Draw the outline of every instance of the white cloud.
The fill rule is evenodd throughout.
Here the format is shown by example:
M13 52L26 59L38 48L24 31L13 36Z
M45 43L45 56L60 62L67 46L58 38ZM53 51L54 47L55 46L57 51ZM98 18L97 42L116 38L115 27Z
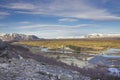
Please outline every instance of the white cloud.
M7 12L4 12L0 11L0 19L2 19L7 16L11 14Z
M73 29L77 29L81 27L94 27L98 25L92 24L82 24L70 26L71 25L62 25L48 24L34 24L36 25L31 25L23 26L19 26L19 29L41 29L54 30L64 30Z
M23 21L18 23L22 24L30 24L32 22L26 21Z
M85 0L54 0L49 3L37 3L37 2L33 4L34 3L11 3L7 5L1 6L3 7L11 9L15 9L16 11L14 12L25 14L38 14L51 15L64 17L75 18L83 19L98 20L107 20L105 21L114 20L120 20L120 17L112 14L111 13L106 10L108 9L101 9L97 8L94 6L92 6L84 1ZM66 20L67 21L68 21L68 19ZM69 20L70 21L71 21L73 20ZM64 19L63 21L65 21Z
M74 22L78 21L78 19L68 18L62 18L58 20L61 22Z
M5 17L9 15L11 14L7 12L1 12L0 10L0 19Z
M103 2L101 3L106 3L110 1L111 0L100 0Z
M83 28L90 27L90 28L94 27L92 28L97 27L99 26L95 24L85 24L71 25L73 26L69 25L64 25L58 24L60 25L52 24L37 24L29 25L31 24L24 26L19 26L15 29L17 29L22 32L25 33L29 34L33 34L43 38L61 38L59 37L63 38L61 37L67 38L80 36L84 34L83 31L84 33Z
M20 29L45 29L49 30L50 28L50 30L63 29L69 28L71 26L65 25L60 25L48 24L37 24L33 25L23 26L19 26Z
M8 12L0 12L0 16L3 16L10 15Z
M32 10L36 9L36 6L32 4L28 3L11 3L7 5L2 6L4 7L14 9L27 10Z

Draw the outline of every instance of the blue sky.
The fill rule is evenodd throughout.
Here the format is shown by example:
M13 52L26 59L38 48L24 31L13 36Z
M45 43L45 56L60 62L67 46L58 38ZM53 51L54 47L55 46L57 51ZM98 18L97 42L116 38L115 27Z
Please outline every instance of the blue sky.
M113 34L120 34L120 0L0 0L0 33L14 33L33 34L43 38L54 38L65 37L63 38L72 37L78 37L82 35L85 35L94 33Z

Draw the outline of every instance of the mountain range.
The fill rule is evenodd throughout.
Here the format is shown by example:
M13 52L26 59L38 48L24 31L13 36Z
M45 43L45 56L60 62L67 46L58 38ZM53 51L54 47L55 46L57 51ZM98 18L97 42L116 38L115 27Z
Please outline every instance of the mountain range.
M4 41L14 41L27 40L37 40L41 39L34 35L28 35L22 34L12 33L10 34L0 34L0 39L2 39Z
M34 35L28 35L15 33L11 33L9 34L0 34L0 39L4 41L15 41L28 40L40 40L44 38L40 38ZM64 38L66 37L59 37L55 39L74 39L83 38L81 39L86 38L120 38L120 34L105 34L97 33L93 33L95 34L90 34L86 35L73 37L74 36L68 37Z
M83 37L86 38L113 38L120 37L120 34L103 34L99 33L95 33L93 34L89 34Z
M58 37L55 39L78 39L91 38L120 38L120 34L104 34L98 33L94 33L92 34L88 34L80 36L75 36L63 37Z

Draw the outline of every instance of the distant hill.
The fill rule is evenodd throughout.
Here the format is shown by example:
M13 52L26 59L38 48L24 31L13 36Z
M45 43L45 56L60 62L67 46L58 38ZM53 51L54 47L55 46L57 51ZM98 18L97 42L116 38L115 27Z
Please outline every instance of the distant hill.
M120 38L120 34L105 34L95 33L93 34L89 34L84 37L86 38Z
M12 33L10 34L0 34L0 39L2 39L4 41L14 41L27 40L37 40L41 39L34 35L28 35L22 34Z

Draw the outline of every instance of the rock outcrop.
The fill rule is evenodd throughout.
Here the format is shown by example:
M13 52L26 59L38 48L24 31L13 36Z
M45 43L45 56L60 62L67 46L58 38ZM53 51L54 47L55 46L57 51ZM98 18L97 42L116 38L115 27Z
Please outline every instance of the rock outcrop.
M1 39L0 42L0 57L5 57L3 56L7 57L8 53L7 55L8 44L7 43L2 41Z
M2 41L0 38L0 50L2 50L6 48L7 47L7 43Z
M83 76L77 72L71 70L63 69L63 68L50 65L46 65L42 64L41 63L36 61L32 59L18 59L12 58L14 59L9 59L9 62L0 63L0 79L3 80L90 80L90 78L88 77Z

